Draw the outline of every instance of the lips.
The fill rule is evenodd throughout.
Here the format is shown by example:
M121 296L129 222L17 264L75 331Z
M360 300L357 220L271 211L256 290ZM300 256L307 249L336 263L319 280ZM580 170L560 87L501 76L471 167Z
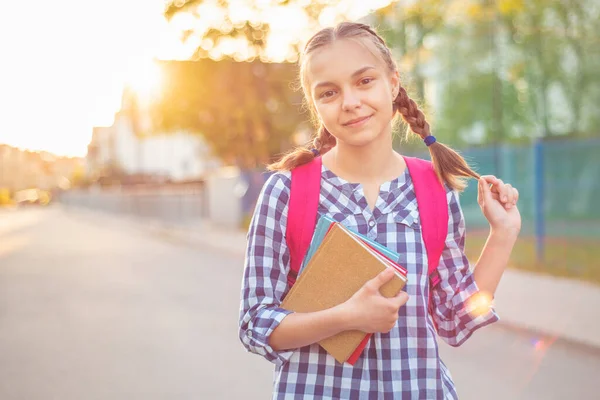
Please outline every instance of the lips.
M353 119L342 124L344 126L356 126L367 121L368 120L373 116L371 115L367 116L361 117L354 119Z

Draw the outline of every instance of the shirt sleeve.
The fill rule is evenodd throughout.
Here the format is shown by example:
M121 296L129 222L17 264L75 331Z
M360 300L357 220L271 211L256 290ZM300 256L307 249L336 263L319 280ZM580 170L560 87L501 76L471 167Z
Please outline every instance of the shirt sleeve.
M459 201L459 195L457 191L447 189L447 196L449 211L448 231L445 248L441 256L438 270L440 281L433 290L432 297L434 308L433 317L438 329L438 335L451 346L459 346L467 340L476 330L499 320L499 318L492 305L492 301L481 294L474 279L472 268L464 252L466 231L464 216Z
M269 344L269 338L274 330L290 312L279 307L283 296L287 289L287 276L290 266L290 257L285 238L291 179L290 172L279 172L270 176L261 190L247 235L247 244L241 293L239 329L239 337L247 351L260 355L279 366L289 360L294 351L275 351Z

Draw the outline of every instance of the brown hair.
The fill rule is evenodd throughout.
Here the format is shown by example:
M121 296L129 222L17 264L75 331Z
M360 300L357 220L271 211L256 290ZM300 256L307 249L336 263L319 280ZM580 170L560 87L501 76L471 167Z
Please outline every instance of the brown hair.
M397 67L385 42L372 28L365 24L349 22L342 22L336 26L323 29L318 32L307 42L302 56L300 77L306 100L314 117L316 112L312 103L305 75L307 56L317 49L332 43L336 40L349 38L370 40L391 72L397 72ZM437 174L441 181L446 183L450 188L462 191L467 186L464 178L473 177L479 179L479 175L470 168L462 156L452 149L437 141L429 146L430 156ZM401 85L399 92L393 103L394 112L398 112L414 133L424 139L430 135L430 127L418 105L409 97L405 89ZM309 146L301 146L285 154L281 160L267 166L268 169L274 171L289 170L309 162L316 156ZM335 146L337 139L321 124L312 142L312 147L322 155Z

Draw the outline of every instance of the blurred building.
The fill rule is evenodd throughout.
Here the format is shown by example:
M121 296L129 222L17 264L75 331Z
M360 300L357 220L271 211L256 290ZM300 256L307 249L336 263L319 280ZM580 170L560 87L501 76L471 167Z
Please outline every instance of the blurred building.
M209 150L201 136L182 131L178 132L143 134L148 131L149 116L135 104L135 97L126 91L123 96L121 111L117 113L111 126L94 128L86 159L87 176L94 181L107 176L119 176L121 181L166 181L175 182L201 180L208 172L219 167L220 163L209 154Z
M33 188L48 190L59 188L65 188L70 185L70 181L76 170L81 166L82 160L78 158L59 157L47 152L35 152L23 150L6 145L0 144L0 189L7 189L12 192L19 190Z

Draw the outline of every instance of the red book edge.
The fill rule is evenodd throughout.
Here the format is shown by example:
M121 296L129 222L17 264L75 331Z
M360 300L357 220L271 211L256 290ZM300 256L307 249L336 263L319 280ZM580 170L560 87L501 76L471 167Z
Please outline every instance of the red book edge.
M351 355L346 362L347 362L352 365L354 365L362 353L372 335L371 333L367 333L366 335L358 346Z

